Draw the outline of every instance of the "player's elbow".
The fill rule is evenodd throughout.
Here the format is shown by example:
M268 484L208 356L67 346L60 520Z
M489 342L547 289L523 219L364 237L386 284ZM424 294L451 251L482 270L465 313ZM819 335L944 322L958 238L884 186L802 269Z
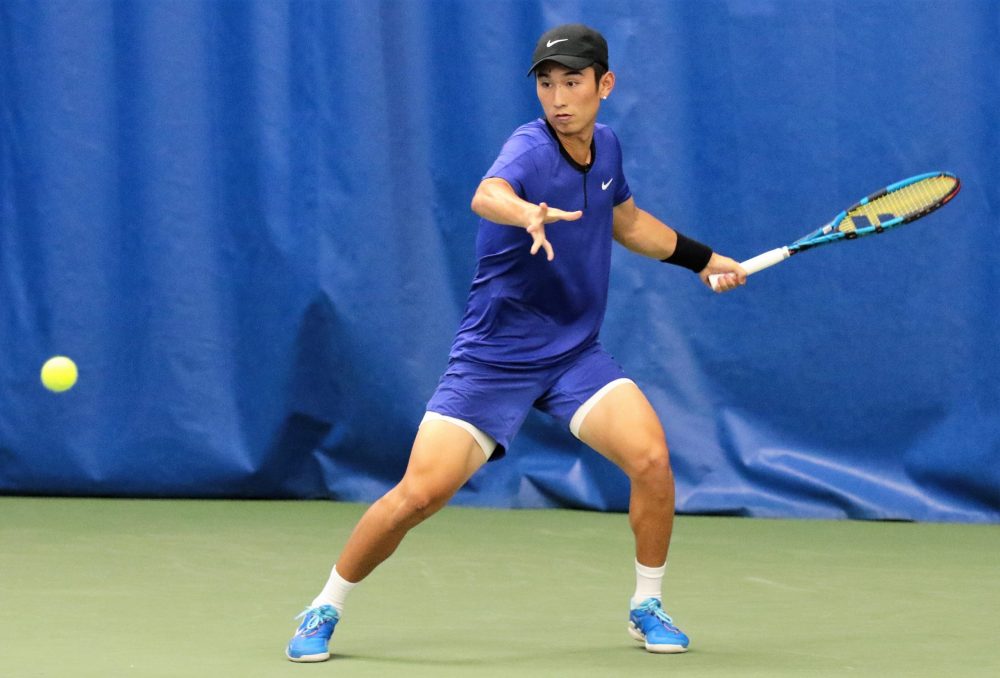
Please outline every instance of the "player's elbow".
M472 198L470 206L471 210L480 217L485 217L486 213L492 203L491 191L493 190L488 181L483 181L478 187Z
M481 217L494 220L498 213L502 213L512 198L517 198L512 187L503 179L495 177L490 177L485 179L479 184L470 204L471 210Z
M639 237L639 231L637 227L637 222L634 217L634 213L622 213L620 214L616 212L613 222L613 227L612 231L614 240L630 250L634 250Z
M483 194L483 189L481 184L473 196L470 205L470 209L479 216L482 216L482 212L484 208L484 203L487 199Z
M630 228L621 227L616 224L613 233L614 240L631 251L638 251L639 247L638 240L636 236L636 232Z

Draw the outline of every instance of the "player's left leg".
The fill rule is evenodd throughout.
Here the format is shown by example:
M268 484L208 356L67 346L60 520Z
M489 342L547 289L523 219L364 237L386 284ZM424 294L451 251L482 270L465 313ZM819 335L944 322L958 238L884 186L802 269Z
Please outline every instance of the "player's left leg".
M657 567L666 562L672 529L674 513L674 483L669 461L669 454L663 430L657 415L639 388L633 382L622 382L602 396L581 422L578 438L624 470L631 482L629 517L636 541L636 558L640 563Z
M633 637L644 642L648 651L664 653L683 652L687 650L689 640L674 624L662 608L661 582L665 570L674 517L674 483L665 436L658 417L641 390L632 381L621 381L605 392L594 396L598 400L585 403L582 409L588 408L576 433L581 440L620 467L631 480L629 519L635 538L637 581L636 595L632 599L629 630Z

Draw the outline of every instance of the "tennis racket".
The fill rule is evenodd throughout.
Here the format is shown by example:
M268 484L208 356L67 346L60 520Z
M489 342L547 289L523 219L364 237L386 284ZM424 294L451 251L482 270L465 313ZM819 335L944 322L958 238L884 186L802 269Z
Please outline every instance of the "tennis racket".
M842 212L828 224L787 245L766 252L740 263L749 275L779 263L798 253L820 246L884 232L890 229L916 220L933 212L951 200L960 190L960 181L955 175L945 172L933 172L915 176L893 184L873 193ZM708 277L713 289L717 289L717 282L722 274L713 274Z

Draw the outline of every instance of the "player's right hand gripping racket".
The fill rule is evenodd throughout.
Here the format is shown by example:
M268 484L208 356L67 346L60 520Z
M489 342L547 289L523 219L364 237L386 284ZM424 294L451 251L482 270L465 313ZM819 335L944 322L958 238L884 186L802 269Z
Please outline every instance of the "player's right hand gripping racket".
M916 220L931 213L951 200L960 190L960 181L955 175L945 172L935 172L915 176L893 184L864 198L853 206L843 211L828 224L786 246L771 250L740 263L749 275L781 262L793 255L819 246L883 232L887 230ZM713 289L717 289L718 273L708 277Z

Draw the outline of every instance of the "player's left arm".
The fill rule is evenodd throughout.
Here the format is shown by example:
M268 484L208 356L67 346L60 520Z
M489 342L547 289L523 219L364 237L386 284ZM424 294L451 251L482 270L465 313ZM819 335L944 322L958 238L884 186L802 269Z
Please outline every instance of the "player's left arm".
M615 240L633 252L662 261L678 264L694 270L690 263L697 254L690 252L692 241L679 234L672 228L649 213L637 207L634 198L630 198L613 208L613 235ZM712 251L704 267L695 271L704 284L710 288L709 275L722 274L718 284L718 292L728 291L746 283L746 273L736 261Z

